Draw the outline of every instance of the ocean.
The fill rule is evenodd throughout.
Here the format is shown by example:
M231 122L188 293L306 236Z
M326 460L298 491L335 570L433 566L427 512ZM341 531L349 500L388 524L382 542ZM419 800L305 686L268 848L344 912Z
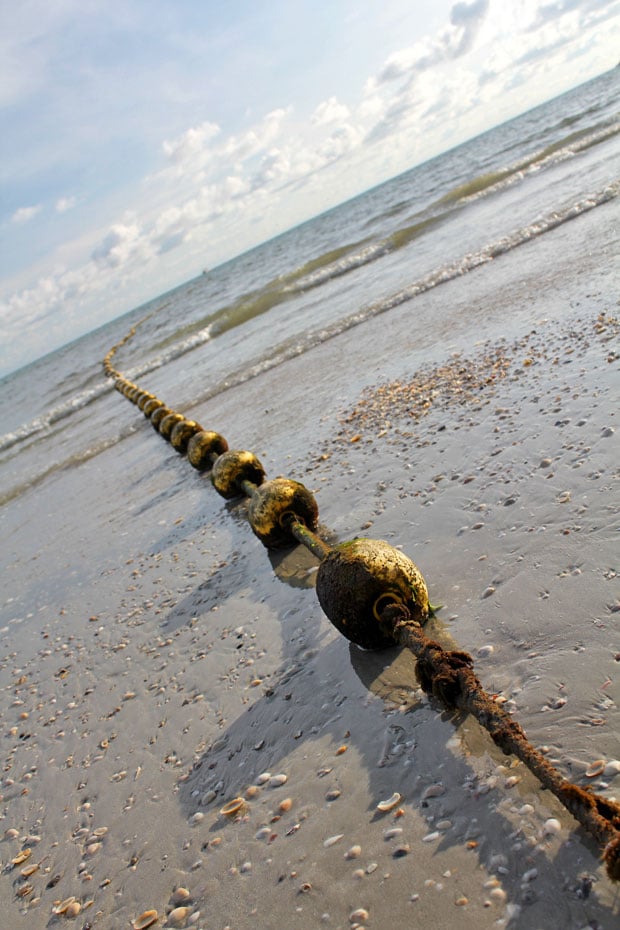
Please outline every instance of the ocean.
M1 380L0 461L3 596L0 611L0 735L3 763L0 787L0 906L17 930L75 915L84 927L193 926L220 930L423 926L560 930L618 926L618 889L605 873L596 844L513 757L504 756L475 721L439 711L417 685L413 659L406 651L362 652L339 635L320 610L315 593L316 559L303 548L268 553L248 528L244 502L219 498L208 479L165 442L103 372L104 355L136 327L112 359L124 376L226 438L231 448L255 451L268 473L300 479L317 495L322 537L345 540L361 534L390 541L418 563L438 611L431 633L471 652L482 682L566 777L614 799L620 773L618 486L620 173L619 71L618 67L199 276ZM221 809L234 798L239 815L232 821Z
M142 323L124 359L126 376L173 397L180 407L197 404L372 317L407 302L414 326L417 295L459 277L619 196L618 168L618 68L409 171L208 272L2 380L3 407L0 443L0 501L8 503L58 469L74 466L124 437L127 429L114 414L119 403L109 382L102 379L99 364L108 348L138 322ZM81 428L88 419L87 436Z

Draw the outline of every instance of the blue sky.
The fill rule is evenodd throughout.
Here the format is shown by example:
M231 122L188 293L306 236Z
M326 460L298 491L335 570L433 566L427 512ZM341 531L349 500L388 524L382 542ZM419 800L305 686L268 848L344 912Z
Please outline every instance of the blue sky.
M65 0L0 0L0 373L10 371L242 251L478 133L616 65L620 46L620 0L328 0Z

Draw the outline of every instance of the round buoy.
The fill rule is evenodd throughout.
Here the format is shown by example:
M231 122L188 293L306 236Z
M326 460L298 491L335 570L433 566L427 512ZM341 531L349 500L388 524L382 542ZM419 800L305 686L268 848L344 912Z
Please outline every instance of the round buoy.
M142 412L146 403L154 398L154 396L151 392L143 391L142 396L138 399L137 404L138 407Z
M202 429L196 421L184 419L176 424L173 428L170 437L171 444L175 450L182 454L186 451L190 438Z
M142 408L142 411L147 419L151 417L155 410L166 406L162 401L155 397L153 397L145 402Z
M315 529L318 521L318 506L312 493L302 484L296 481L284 478L275 478L261 484L250 500L248 510L248 518L253 531L267 548L279 548L296 543L295 538L287 527L287 518L296 517L310 529Z
M211 474L212 483L219 494L228 499L234 498L243 494L241 486L241 481L248 480L258 486L264 481L265 472L261 463L252 452L240 450L230 450L219 456L213 466Z
M171 412L161 420L159 424L159 432L162 437L167 440L170 440L172 431L175 425L184 421L185 419L182 413L175 412Z
M214 431L201 430L193 435L189 441L187 449L187 456L189 461L193 467L199 470L207 470L212 468L214 457L219 456L228 450L228 444L224 437Z
M382 540L360 538L337 545L329 552L319 566L316 582L316 592L322 608L330 620L345 637L365 649L379 649L394 645L394 640L388 630L382 627L380 619L382 609L392 603L402 603L410 612L412 618L422 623L427 619L430 609L425 581L417 566L401 552Z
M150 417L150 421L153 426L156 430L159 430L159 426L163 419L171 413L172 413L171 409L164 405L163 406L156 408Z

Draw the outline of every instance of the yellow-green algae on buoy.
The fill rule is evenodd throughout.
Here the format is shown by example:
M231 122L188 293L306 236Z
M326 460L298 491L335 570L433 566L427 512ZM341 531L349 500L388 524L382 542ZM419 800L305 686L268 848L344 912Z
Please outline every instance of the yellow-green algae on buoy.
M412 618L423 624L431 612L426 584L420 570L406 555L383 540L357 538L333 547L319 565L316 582L316 591L321 607L336 628L351 641L364 648L376 650L395 645L391 632L381 624L381 611L390 604L401 604L407 608Z

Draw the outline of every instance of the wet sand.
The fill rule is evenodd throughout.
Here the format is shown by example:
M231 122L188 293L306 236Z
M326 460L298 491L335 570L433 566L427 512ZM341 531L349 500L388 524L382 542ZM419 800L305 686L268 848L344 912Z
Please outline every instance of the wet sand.
M250 532L242 502L225 503L199 474L149 427L139 412L119 396L118 417L135 423L135 433L71 473L59 473L24 497L6 531L12 542L6 601L1 613L0 716L3 768L0 792L0 905L12 928L66 925L126 929L145 911L157 909L159 925L213 930L438 926L613 929L619 920L618 890L605 877L594 842L518 762L502 754L475 722L442 713L420 692L408 653L364 653L341 638L321 613L313 589L317 561L303 549L269 555ZM562 264L552 238L415 301L419 321L431 321L444 301L452 304L444 326L412 324L407 304L186 413L262 459L270 478L281 473L302 481L317 495L325 537L343 539L366 534L402 547L424 572L433 602L443 604L432 630L473 653L478 675L568 778L618 798L620 759L618 596L618 300L596 245L595 221L587 217L564 237ZM235 818L219 813L236 796L245 801ZM387 812L376 806L396 793L402 798ZM580 247L589 234L590 255Z

